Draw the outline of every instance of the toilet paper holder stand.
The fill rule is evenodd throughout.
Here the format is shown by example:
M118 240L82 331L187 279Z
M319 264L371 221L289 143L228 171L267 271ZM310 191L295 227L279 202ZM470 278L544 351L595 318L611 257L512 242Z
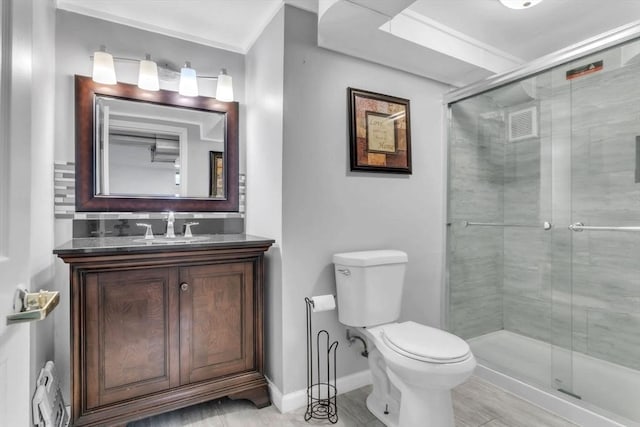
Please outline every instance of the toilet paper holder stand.
M304 418L306 422L312 419L327 419L333 424L338 422L337 402L336 373L336 352L338 345L338 341L330 342L329 333L323 329L316 334L315 353L313 341L312 316L314 303L310 298L305 297L306 310L307 344L307 406ZM322 357L325 350L326 357ZM316 367L314 371L314 358Z

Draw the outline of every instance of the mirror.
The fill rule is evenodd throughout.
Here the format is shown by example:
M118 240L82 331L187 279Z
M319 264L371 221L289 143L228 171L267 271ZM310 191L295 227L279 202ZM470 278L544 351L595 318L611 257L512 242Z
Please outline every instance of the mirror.
M139 197L224 198L224 139L225 115L217 112L178 108L144 102L97 95L94 100L95 112L94 120L96 133L94 137L95 149L96 181L95 194L103 196Z
M106 85L95 83L90 77L76 76L76 211L238 211L238 104L234 102L223 102L207 97L185 97L170 91L149 92L128 84Z

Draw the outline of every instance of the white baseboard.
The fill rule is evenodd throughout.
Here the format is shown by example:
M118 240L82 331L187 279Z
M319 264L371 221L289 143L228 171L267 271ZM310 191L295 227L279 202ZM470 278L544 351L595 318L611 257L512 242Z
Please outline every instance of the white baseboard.
M278 410L282 413L290 412L306 405L307 399L306 388L301 390L295 391L291 393L284 394L267 378L272 403L276 406ZM339 394L346 393L372 383L371 372L368 370L363 371L338 378L336 382L336 387Z

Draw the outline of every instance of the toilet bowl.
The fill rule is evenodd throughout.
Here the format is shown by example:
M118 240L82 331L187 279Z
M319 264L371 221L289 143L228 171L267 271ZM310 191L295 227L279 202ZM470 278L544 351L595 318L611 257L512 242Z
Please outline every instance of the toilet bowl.
M336 254L333 258L336 276L338 311L340 322L357 330L366 338L369 348L369 364L373 380L373 389L367 400L367 408L388 427L454 427L454 422L451 395L451 389L467 380L471 375L476 365L476 361L467 343L460 338L447 332L411 321L398 323L405 268L408 259L406 253L393 250L379 250Z
M471 375L476 365L476 361L465 341L447 332L409 321L409 322L386 324L371 328L358 328L370 343L370 367L373 377L378 379L378 384L374 383L380 390L372 392L373 397L367 400L367 406L382 422L391 427L416 427L423 426L454 427L454 422L451 395L451 389L467 380ZM391 409L387 407L392 400ZM385 384L385 375L389 382Z

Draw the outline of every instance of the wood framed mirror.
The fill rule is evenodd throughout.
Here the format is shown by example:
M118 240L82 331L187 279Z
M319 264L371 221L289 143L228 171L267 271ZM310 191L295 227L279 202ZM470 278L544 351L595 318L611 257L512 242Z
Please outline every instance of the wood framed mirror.
M237 212L239 203L238 184L238 102L221 102L208 97L186 97L172 91L147 91L130 84L103 85L95 82L89 77L75 75L76 185L76 212L200 211ZM218 177L215 191L210 190L212 173ZM211 151L218 153L216 157L210 156Z

